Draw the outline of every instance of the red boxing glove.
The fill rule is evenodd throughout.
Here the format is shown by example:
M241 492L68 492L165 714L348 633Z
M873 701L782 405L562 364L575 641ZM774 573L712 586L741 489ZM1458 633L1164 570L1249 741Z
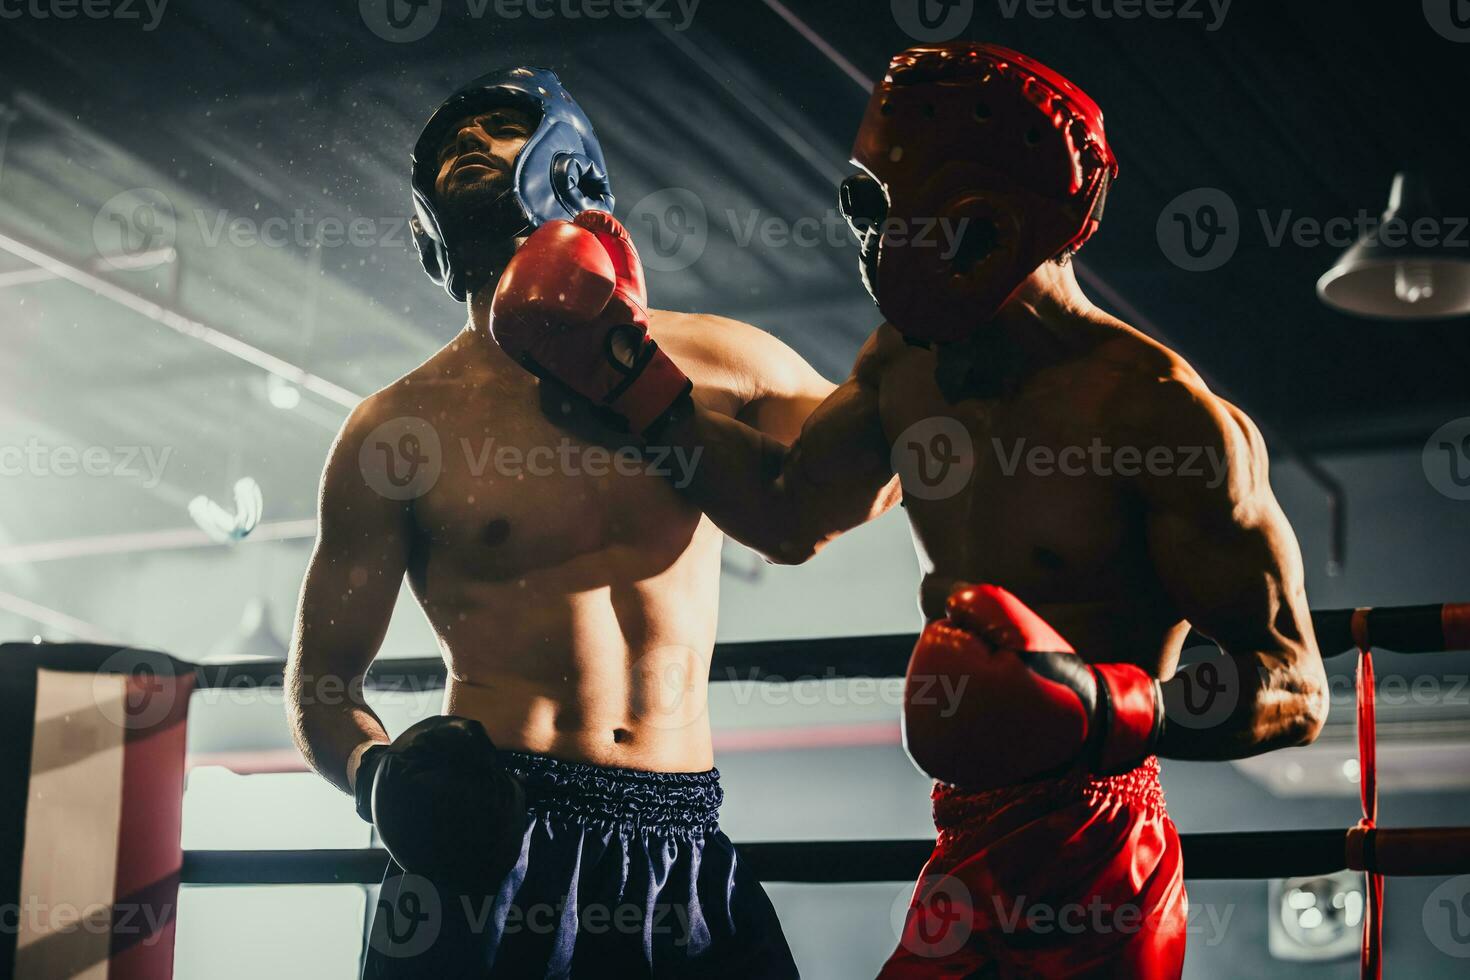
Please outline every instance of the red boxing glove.
M992 585L960 587L948 598L946 618L928 624L916 644L905 681L904 744L917 767L938 780L974 790L998 788L1055 774L1078 765L1099 775L1128 771L1150 754L1162 733L1164 716L1159 680L1133 664L1087 664L1052 627L1008 591Z
M491 335L501 348L539 377L553 379L590 402L637 434L649 429L692 387L688 379L648 335L645 286L640 259L626 229L609 213L589 209L571 222L551 221L540 226L517 251L500 278L491 306Z

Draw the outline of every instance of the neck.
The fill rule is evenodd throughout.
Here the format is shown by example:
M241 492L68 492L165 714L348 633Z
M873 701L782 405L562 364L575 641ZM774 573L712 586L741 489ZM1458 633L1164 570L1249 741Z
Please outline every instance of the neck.
M1060 315L1081 315L1093 312L1096 308L1082 290L1076 278L1074 260L1070 259L1064 264L1048 261L1033 271L1002 309L997 319L1005 319L1009 313L1022 313L1047 320Z
M506 242L486 243L467 251L467 268L480 271L467 276L467 305L469 313L466 330L488 337L488 332L492 302L501 275L516 251L526 241L525 237L519 237Z
M946 350L942 345L936 365L936 382L951 403L966 397L990 398L1003 397L1017 389L1038 367L1066 356L1074 341L1077 321L1097 310L1082 292L1070 261L1065 266L1050 262L1035 270L994 318L965 340Z
M467 300L468 318L465 329L470 332L488 338L491 308L494 292L494 284L471 291Z

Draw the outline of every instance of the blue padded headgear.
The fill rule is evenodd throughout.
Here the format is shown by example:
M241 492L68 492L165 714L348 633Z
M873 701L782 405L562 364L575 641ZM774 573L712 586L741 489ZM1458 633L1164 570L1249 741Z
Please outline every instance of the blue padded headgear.
M495 71L476 79L452 94L429 118L413 148L411 179L415 213L411 226L426 272L459 302L466 297L465 266L438 211L433 192L440 150L457 125L467 117L500 106L512 106L532 114L535 128L515 161L512 184L492 205L472 216L456 216L455 228L473 224L477 235L506 240L527 234L548 220L569 219L590 208L611 212L615 204L602 151L589 120L551 70L523 67Z

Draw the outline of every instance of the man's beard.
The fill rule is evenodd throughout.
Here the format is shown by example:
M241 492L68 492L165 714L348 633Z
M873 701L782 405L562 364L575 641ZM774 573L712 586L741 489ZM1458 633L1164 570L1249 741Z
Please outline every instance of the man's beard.
M471 296L494 287L515 253L527 223L518 198L500 182L482 183L444 194L436 203L437 216L449 251L449 264L457 281L454 289Z
M466 289L473 292L494 282L513 256L517 245L517 237L525 232L526 220L518 200L505 181L479 181L463 188L450 189L442 196L439 216L447 241L453 242L453 262L463 276Z
M510 178L497 174L493 179L477 179L462 183L450 180L447 187L438 196L446 208L473 208L481 206L505 193L510 187Z
M438 216L447 236L456 241L482 243L489 243L502 238L517 230L498 227L506 218L518 212L513 202L501 200L511 192L505 180L491 181L478 181L466 186L456 188L452 185L439 195Z

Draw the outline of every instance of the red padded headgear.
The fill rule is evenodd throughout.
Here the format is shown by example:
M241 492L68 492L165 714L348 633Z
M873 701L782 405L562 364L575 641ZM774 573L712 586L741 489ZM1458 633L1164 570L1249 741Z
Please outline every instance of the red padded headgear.
M868 284L885 317L907 336L923 342L960 340L993 316L1039 265L1084 243L1097 228L1107 184L1117 173L1117 164L1104 136L1102 112L1087 95L1056 72L1021 54L990 44L958 42L911 48L894 57L884 81L875 88L853 149L853 161L881 184L887 197L886 219L875 253L864 257Z

